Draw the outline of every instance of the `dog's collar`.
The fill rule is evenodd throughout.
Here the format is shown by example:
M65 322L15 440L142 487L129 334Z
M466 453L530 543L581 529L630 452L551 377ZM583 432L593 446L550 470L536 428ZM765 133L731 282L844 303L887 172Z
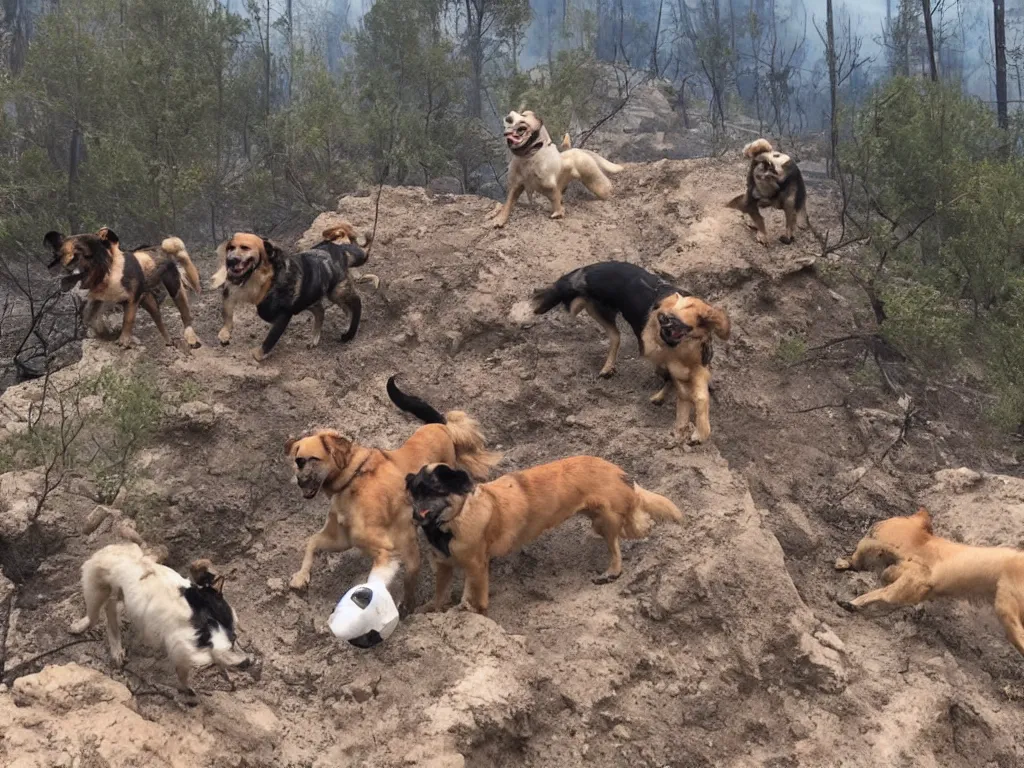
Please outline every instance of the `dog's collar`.
M522 147L510 151L517 156L529 156L539 151L552 142L549 140L544 140L538 141L540 133L540 128L531 135L529 142Z
M333 495L339 495L344 492L359 475L363 467L368 461L372 455L373 451L371 449L349 477L340 488L330 490Z

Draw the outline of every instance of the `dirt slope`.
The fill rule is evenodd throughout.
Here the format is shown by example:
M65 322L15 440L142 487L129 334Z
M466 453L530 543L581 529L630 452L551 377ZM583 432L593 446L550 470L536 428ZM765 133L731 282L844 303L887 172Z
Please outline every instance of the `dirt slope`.
M267 329L250 311L240 315L231 347L216 346L219 310L212 295L200 300L197 327L207 345L188 357L162 347L146 317L137 326L144 347L127 353L89 341L82 363L59 374L67 380L110 364L142 366L161 381L171 413L158 441L141 456L145 476L118 505L150 543L167 545L174 567L204 553L233 571L226 591L241 616L245 641L263 657L258 680L242 674L233 694L212 673L202 676L203 705L190 711L154 692L153 683L171 683L167 669L136 648L124 673L112 672L101 642L72 647L48 659L55 666L18 680L0 698L0 757L5 765L452 766L1008 766L1024 764L1021 664L984 607L934 605L878 619L850 618L833 601L871 583L866 577L833 574L831 564L874 519L929 503L941 530L972 540L1017 544L1024 521L1024 482L1000 474L1007 461L925 399L906 441L879 459L900 431L899 408L867 379L855 358L791 367L780 356L780 340L796 336L813 345L855 330L854 297L830 289L815 276L813 239L762 249L724 203L742 184L742 166L714 161L666 161L629 167L617 180L616 198L605 203L573 195L563 222L523 203L503 232L482 222L493 202L471 197L428 197L420 189L385 189L369 270L382 277L380 293L364 287L364 325L352 344L336 343L347 321L329 309L321 348L306 350L310 319L296 321L271 358L258 367L248 355ZM490 619L454 612L410 617L387 643L369 652L342 646L325 631L336 598L369 571L359 554L320 555L307 596L286 590L304 539L323 522L325 501L304 502L290 482L283 441L313 426L334 425L373 445L396 447L417 425L387 402L383 382L398 371L404 385L443 409L464 408L477 417L511 469L577 453L596 453L622 465L644 486L674 498L687 515L683 527L659 526L648 540L626 543L624 578L599 588L589 580L604 567L604 544L581 522L573 522L493 566ZM671 410L646 403L659 384L627 338L616 378L598 380L604 337L591 322L557 313L534 319L526 303L532 290L577 265L617 257L665 272L683 286L729 309L735 337L717 349L711 444L689 451L670 439ZM76 570L87 553L116 537L113 526L81 533L95 503L71 492L59 494L33 541L23 541L7 668L66 641L66 627L80 610ZM338 215L367 227L373 219L374 198L347 198L315 222L302 245ZM7 476L8 552L10 562L20 534L15 500L32 492L33 476ZM25 384L0 396L5 430L14 431L38 384ZM830 225L826 189L814 187L812 216L820 229ZM939 473L964 463L986 473ZM431 593L425 571L419 597Z

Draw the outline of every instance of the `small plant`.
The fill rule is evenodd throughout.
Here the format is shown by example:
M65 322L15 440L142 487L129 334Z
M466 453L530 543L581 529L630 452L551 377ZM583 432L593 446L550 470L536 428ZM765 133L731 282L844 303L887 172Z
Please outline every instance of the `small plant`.
M806 341L802 336L792 335L787 335L780 340L776 353L776 357L782 362L786 364L793 364L803 359L807 352L807 345Z
M181 384L178 390L179 403L184 403L193 402L201 399L204 391L201 385L194 378L187 378Z

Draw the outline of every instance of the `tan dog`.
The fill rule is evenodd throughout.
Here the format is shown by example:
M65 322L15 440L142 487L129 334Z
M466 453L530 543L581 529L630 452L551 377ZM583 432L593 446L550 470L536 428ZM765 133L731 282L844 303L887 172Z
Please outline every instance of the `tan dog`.
M836 560L836 570L859 570L884 568L881 577L886 585L849 601L840 601L840 605L851 612L883 606L912 606L937 598L955 598L991 601L1010 642L1024 656L1024 552L1008 547L972 546L934 536L930 514L922 507L913 516L890 518L876 524L865 538L861 540L852 556Z
M432 462L446 462L463 468L474 478L484 481L501 456L486 450L477 422L461 411L450 411L443 417L420 399L406 395L398 390L392 377L388 383L388 394L398 407L432 423L419 428L399 449L391 451L363 446L335 431L325 430L287 443L286 450L294 463L295 478L306 499L313 499L321 489L331 498L331 506L323 529L308 539L301 567L291 578L290 587L300 591L308 586L314 556L318 550L343 551L355 546L373 559L371 577L390 585L402 563L406 569L402 607L404 613L415 608L415 588L420 565L420 554L405 488L405 476Z
M759 209L772 207L783 210L785 215L786 233L780 239L785 245L793 242L797 225L804 229L808 224L806 205L806 188L800 169L790 156L774 150L770 142L762 138L745 146L742 154L751 160L748 171L746 192L729 201L726 206L740 211L750 218L748 226L757 231L757 241L764 246L768 244L766 224Z
M606 540L610 558L607 570L593 581L599 585L619 578L623 564L618 540L642 538L648 534L652 520L682 522L682 513L669 499L633 484L622 469L604 459L588 456L575 456L506 475L492 482L476 486L469 474L441 463L426 466L404 478L417 523L422 527L431 545L435 563L435 593L431 610L440 610L446 602L456 564L467 572L461 607L486 615L489 599L489 561L517 550L578 513L591 518L593 530Z
M649 399L656 405L662 404L670 391L675 391L677 400L675 430L678 435L692 443L706 442L711 433L709 414L710 403L709 386L713 356L712 333L724 340L729 338L731 325L727 313L694 297L675 293L656 303L648 317L641 336L643 355L664 373L667 380L663 388ZM696 411L693 431L687 436L692 410Z
M540 118L530 111L520 113L513 111L504 117L506 143L512 155L508 176L508 194L505 204L490 213L487 218L495 217L494 226L500 228L506 224L516 202L523 192L540 193L552 202L551 218L558 219L564 216L562 197L565 189L572 180L580 180L597 198L604 199L611 195L612 185L606 174L617 174L623 170L622 166L609 162L594 152L572 148L567 134L563 140L564 151L559 152Z

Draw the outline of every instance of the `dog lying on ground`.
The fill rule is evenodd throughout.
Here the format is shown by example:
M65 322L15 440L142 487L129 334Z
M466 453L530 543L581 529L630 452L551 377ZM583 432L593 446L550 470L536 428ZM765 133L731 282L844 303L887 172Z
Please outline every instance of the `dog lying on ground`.
M768 244L766 225L760 208L775 208L785 211L786 232L780 239L785 245L793 242L797 225L804 229L808 224L806 205L806 187L798 165L787 155L776 151L766 139L759 139L745 146L743 154L750 159L746 192L729 201L727 207L741 211L751 219L749 226L757 231L757 241L764 246Z
M165 292L170 295L179 310L184 328L184 338L189 347L195 348L202 344L193 330L187 291L201 292L200 277L182 241L176 237L165 238L159 247L144 246L125 253L121 251L117 234L105 226L96 233L65 236L53 230L44 235L44 244L51 248L54 257L49 267L60 265L65 275L61 287L66 291L78 283L87 292L87 301L83 314L83 324L100 334L101 311L105 305L115 304L124 305L123 323L118 343L125 348L129 347L138 307L142 306L152 317L167 346L174 343L164 325L159 307Z
M134 544L111 544L97 551L82 565L82 584L87 614L69 628L77 636L98 622L101 610L105 613L107 638L112 661L120 669L125 659L117 608L118 599L122 600L126 616L147 645L163 648L175 668L180 689L191 696L195 695L189 683L192 668L215 664L227 677L226 668L247 668L252 660L236 648L237 616L223 596L223 579L217 576L208 560L197 560L190 567L190 580L159 563Z
M432 462L444 462L460 467L477 480L485 480L501 455L487 451L477 422L460 410L442 415L422 399L400 392L392 375L386 386L389 397L398 408L426 422L397 451L366 447L333 430L323 430L287 443L286 452L293 461L296 481L306 499L313 499L321 489L332 500L327 519L321 531L308 538L301 567L291 578L290 587L300 591L308 586L314 556L318 550L344 551L354 546L374 559L369 579L391 584L401 563L406 570L401 608L404 615L415 609L415 590L420 564L420 554L404 484L406 475Z
M622 166L609 162L594 152L572 148L567 135L563 140L564 151L559 152L540 118L530 111L520 113L513 111L504 117L506 143L512 155L508 175L508 192L505 204L490 213L487 218L494 218L494 226L500 228L506 224L516 202L523 192L539 193L552 202L552 219L564 217L563 194L570 181L578 179L598 198L605 199L611 194L612 186L606 174L617 174L623 170Z
M230 344L235 307L241 302L255 305L260 318L272 325L262 345L252 351L253 357L260 362L270 353L296 314L309 310L314 316L313 337L307 347L313 348L319 345L325 311L324 298L348 311L350 317L349 328L341 337L342 342L350 341L357 332L361 315L361 299L355 289L351 268L365 264L368 254L356 241L369 245L369 238L356 235L351 225L342 224L323 231L324 240L308 250L292 255L285 252L269 240L253 234L237 233L219 246L220 268L212 279L212 288L223 287L223 326L217 337L222 345ZM377 281L376 276L367 275L360 279Z
M838 601L842 607L852 612L882 607L913 606L939 597L991 601L1010 643L1024 656L1024 552L1008 547L974 546L948 540L934 535L930 513L922 507L914 515L887 519L876 524L850 557L836 560L836 570L875 570L883 568L881 577L886 586L866 593L850 601Z
M608 336L610 344L606 360L598 375L606 379L615 373L621 338L615 319L621 314L635 333L641 354L653 364L666 381L664 387L650 399L653 404L661 404L672 390L677 396L676 432L691 442L703 442L710 436L709 405L709 385L713 355L712 334L728 340L731 324L726 313L678 289L663 279L635 265L611 261L581 267L562 276L552 285L535 293L533 299L534 314L544 314L560 304L574 315L584 310L599 324ZM696 406L696 428L687 436L691 410Z
M619 538L645 538L653 520L682 522L682 513L669 499L639 487L618 466L597 457L577 456L508 474L484 485L475 485L470 474L441 463L431 464L407 475L405 480L416 523L422 528L431 547L435 568L435 595L430 610L440 610L447 600L456 564L467 572L461 607L486 615L489 599L489 560L514 552L574 515L583 514L592 521L593 530L607 542L610 560L605 572L594 579L594 584L604 584L620 578L622 566Z

